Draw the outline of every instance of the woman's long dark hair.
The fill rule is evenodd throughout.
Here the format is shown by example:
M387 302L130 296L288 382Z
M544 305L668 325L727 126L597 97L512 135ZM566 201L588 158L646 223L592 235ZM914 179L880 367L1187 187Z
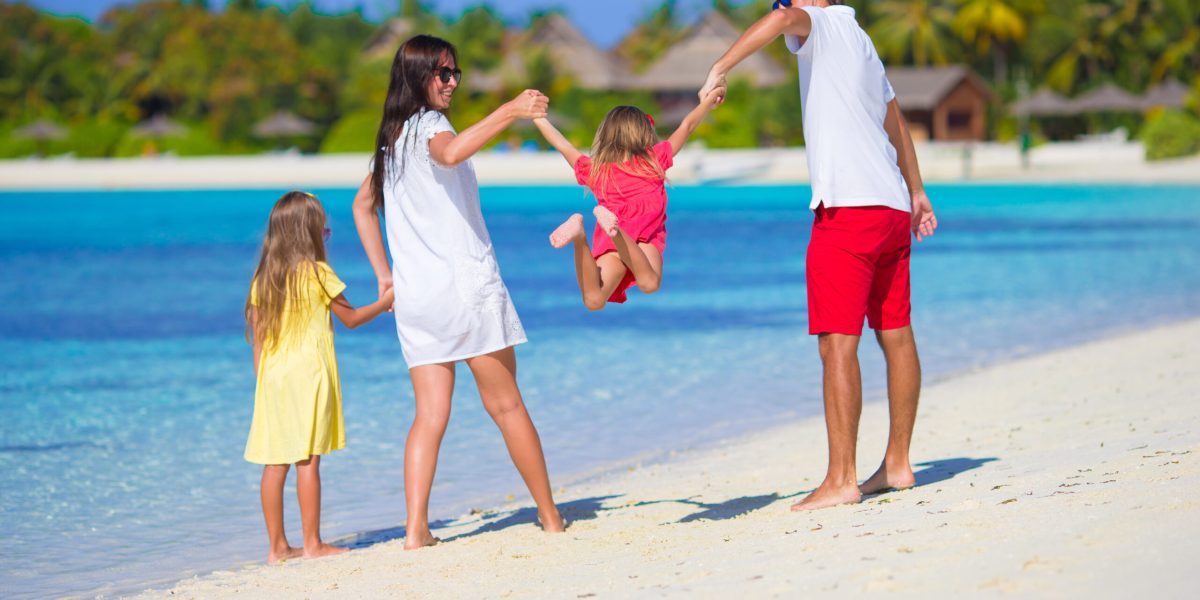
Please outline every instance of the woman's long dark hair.
M391 67L390 82L377 135L373 163L372 184L374 201L373 206L376 211L382 210L386 168L395 156L395 145L408 119L428 106L427 89L443 56L448 55L457 64L456 50L452 44L442 39L426 35L417 35L404 42L396 53ZM399 171L394 175L398 177L403 168L402 162Z

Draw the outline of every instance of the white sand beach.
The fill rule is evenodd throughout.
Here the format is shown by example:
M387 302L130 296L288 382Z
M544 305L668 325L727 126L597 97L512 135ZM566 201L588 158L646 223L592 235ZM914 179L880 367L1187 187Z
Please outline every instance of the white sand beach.
M790 513L789 505L822 479L826 454L823 422L817 418L783 424L776 429L566 487L557 496L572 524L566 535L545 535L532 522L530 503L520 502L463 518L434 532L446 541L439 546L406 553L397 539L332 558L273 567L258 565L199 577L142 596L149 598L461 598L800 597L813 592L852 596L882 592L905 596L948 597L952 594L1012 594L1018 597L1126 598L1152 591L1158 598L1194 597L1200 548L1200 319L1008 362L926 385L913 449L918 488L869 498L862 503L810 513ZM868 402L861 427L859 474L865 478L878 463L886 435L886 402Z
M40 159L0 160L0 190L251 189L358 187L368 172L369 157L365 154L309 155L285 153L242 156L180 158L169 156L121 159L78 159L67 157ZM1141 143L1117 141L1047 143L1032 150L1029 169L1023 167L1015 145L996 143L926 143L917 145L919 159L926 182L1061 182L1200 183L1200 156L1147 163ZM682 150L669 174L674 183L790 184L808 182L807 160L803 147L748 150L713 150L694 145ZM556 152L483 152L472 159L481 185L575 184L573 174Z

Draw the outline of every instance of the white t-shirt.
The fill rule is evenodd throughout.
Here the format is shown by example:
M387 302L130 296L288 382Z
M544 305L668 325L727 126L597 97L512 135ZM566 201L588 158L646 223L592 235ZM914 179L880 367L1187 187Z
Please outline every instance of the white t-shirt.
M809 36L803 40L795 36L784 36L788 49L797 56L806 151L813 191L810 207L815 210L821 202L827 207L852 206L884 206L911 213L911 198L897 162L897 154L883 126L888 104L895 96L872 41L855 20L854 8L838 5L825 8L802 7L811 16L812 26Z
M402 170L395 159L387 165L384 187L384 221L392 261L395 296L394 314L403 353L409 367L456 361L492 352L526 341L525 333L501 276L481 210L477 180L470 160L452 168L436 163L429 153L429 140L441 132L454 132L449 120L439 111L422 110L408 119L394 149L396 159L403 157Z

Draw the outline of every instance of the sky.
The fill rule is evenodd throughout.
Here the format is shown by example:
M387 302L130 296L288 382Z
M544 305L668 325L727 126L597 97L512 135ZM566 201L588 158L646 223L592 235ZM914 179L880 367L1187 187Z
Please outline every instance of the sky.
M602 47L611 47L632 28L637 21L660 4L660 0L427 0L439 14L458 15L465 7L486 3L497 9L503 18L517 24L524 23L530 12L537 9L562 8L574 24L595 43ZM79 15L92 21L111 6L132 3L131 0L24 0L30 4L55 14ZM393 11L400 4L400 0L313 0L319 10L329 13L342 12L362 5L368 18L376 19ZM685 16L695 18L712 5L711 0L681 0L678 5ZM210 0L210 6L217 7L224 6L224 0ZM288 5L295 0L268 0L275 4ZM765 9L769 10L770 3L763 0Z

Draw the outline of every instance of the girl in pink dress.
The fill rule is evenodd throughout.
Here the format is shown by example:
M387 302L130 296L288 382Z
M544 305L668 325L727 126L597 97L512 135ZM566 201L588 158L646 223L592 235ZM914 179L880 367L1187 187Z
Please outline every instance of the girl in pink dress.
M661 282L666 235L666 171L673 165L673 158L705 116L717 103L718 94L714 92L689 113L667 141L659 141L652 118L634 106L618 106L609 112L596 132L591 156L582 154L545 118L534 119L535 124L549 143L561 153L574 170L578 183L587 187L597 197L598 205L593 211L598 222L589 248L581 214L573 214L549 236L551 244L558 249L573 243L576 273L585 306L591 310L600 310L609 302L622 303L626 301L626 290L636 284L643 293L655 293Z

